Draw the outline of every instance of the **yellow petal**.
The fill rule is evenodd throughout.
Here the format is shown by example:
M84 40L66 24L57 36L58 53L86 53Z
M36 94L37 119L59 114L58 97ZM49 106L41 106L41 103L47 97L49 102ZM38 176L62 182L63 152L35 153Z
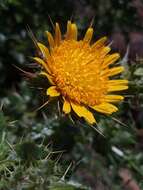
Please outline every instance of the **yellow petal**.
M116 67L109 69L109 73L108 76L111 76L116 75L124 71L124 67L123 66L120 66Z
M106 57L105 58L104 62L103 63L102 68L105 68L116 61L120 58L120 55L117 53L115 53Z
M106 95L104 99L105 102L118 102L123 100L125 98L123 96L117 95Z
M48 39L49 45L51 49L54 48L55 44L52 34L50 32L46 31L45 33L46 33Z
M76 24L72 24L71 27L71 39L76 40L77 40L77 37L78 33Z
M66 114L69 114L71 111L71 107L70 103L66 100L64 100L63 108L63 112Z
M115 86L117 85L113 86L109 85L108 89L107 90L108 92L119 91L120 91L128 89L128 86L124 85L119 85Z
M118 111L118 108L115 106L109 103L101 103L101 104L93 106L92 107L93 109L99 112L106 114L112 114L114 112Z
M60 96L60 93L57 91L56 86L52 86L48 88L46 94L52 97Z
M49 73L51 73L50 69L47 63L38 57L33 57L33 61L34 60L38 63L43 66L45 70Z
M102 37L102 38L95 42L91 47L94 49L96 49L102 47L107 40L107 37Z
M45 58L47 60L50 56L48 48L44 45L42 43L38 42L37 44L42 54L43 58Z
M71 102L71 105L75 113L80 117L84 117L86 121L90 123L91 124L96 123L95 119L93 115L86 107L75 104Z
M55 32L55 43L58 47L60 45L61 39L61 31L58 23L56 23Z
M103 57L108 54L111 50L111 48L107 46L105 47L101 50L101 56Z
M89 29L87 30L83 40L85 42L90 43L90 42L92 38L93 32L93 28L89 27L91 28L87 28Z
M109 80L107 84L108 89L106 90L109 92L115 91L119 91L128 89L128 80L120 79L116 79L118 80Z
M47 73L42 71L42 72L39 73L39 75L41 75L46 76L50 83L54 85L54 83L52 79L51 75L50 75Z
M71 21L68 21L67 25L67 29L66 38L68 41L71 37L72 29L72 25Z
M121 79L118 79L114 80L110 80L109 79L108 84L113 86L114 85L118 86L119 85L127 85L129 81L127 80Z

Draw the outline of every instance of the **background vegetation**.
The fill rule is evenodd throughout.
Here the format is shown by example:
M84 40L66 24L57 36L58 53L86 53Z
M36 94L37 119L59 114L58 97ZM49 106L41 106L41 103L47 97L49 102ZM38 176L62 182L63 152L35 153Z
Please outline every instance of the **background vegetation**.
M139 0L105 0L85 0L63 0L59 1L53 0L0 0L0 190L78 190L82 189L109 190L119 190L123 189L136 190L143 189L143 125L142 121L143 115L143 63L142 59L143 53L143 3ZM39 78L33 81L27 80L25 75L14 66L17 66L27 71L35 71L33 65L29 57L34 55L35 51L33 43L27 32L27 25L31 28L37 39L47 43L44 33L45 30L53 31L50 19L54 22L58 21L62 26L64 33L67 20L71 19L77 23L79 30L79 37L83 36L86 29L93 19L95 31L94 40L104 35L108 36L110 40L114 42L112 45L113 51L117 51L121 53L122 57L121 63L126 67L125 77L130 81L130 87L126 94L125 102L119 105L120 111L111 117L107 117L101 116L97 117L98 121L98 125L104 136L103 136L83 122L76 121L74 122L57 111L57 103L53 102L49 105L38 111L35 110L47 99L44 96L44 91L38 88L42 86L45 90L47 81Z

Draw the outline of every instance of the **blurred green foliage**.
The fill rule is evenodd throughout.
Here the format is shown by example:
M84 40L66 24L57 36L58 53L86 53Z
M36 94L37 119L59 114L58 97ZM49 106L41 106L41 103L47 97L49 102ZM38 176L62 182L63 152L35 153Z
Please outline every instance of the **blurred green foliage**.
M54 101L39 111L35 111L46 99L43 92L48 82L43 79L37 78L36 81L26 81L19 70L12 65L16 65L28 71L35 71L34 68L29 68L30 59L27 57L34 55L34 46L32 41L27 34L27 24L32 29L38 40L46 40L43 36L44 31L48 30L52 31L52 26L49 15L53 22L57 21L61 23L64 32L65 31L66 23L70 18L77 21L79 28L79 35L82 35L94 16L96 32L95 38L105 34L109 35L118 28L124 33L128 39L128 32L133 28L140 31L142 27L137 16L137 11L131 1L111 0L106 1L100 0L96 1L92 0L82 0L78 2L69 0L55 1L57 0L29 0L0 0L0 99L0 189L3 190L37 190L67 190L98 189L102 190L107 189L119 190L124 188L123 178L120 173L121 170L128 169L133 179L142 190L143 188L143 155L142 151L143 145L142 139L143 135L143 126L142 122L143 110L143 91L142 87L143 77L142 73L143 67L143 62L141 58L129 64L125 58L121 62L126 68L125 77L129 79L130 85L125 102L118 107L120 111L112 117L107 117L96 115L98 122L98 127L105 137L89 126L81 121L71 121L71 119L59 113L58 106ZM43 90L40 90L37 82L43 84ZM90 11L84 13L88 6Z

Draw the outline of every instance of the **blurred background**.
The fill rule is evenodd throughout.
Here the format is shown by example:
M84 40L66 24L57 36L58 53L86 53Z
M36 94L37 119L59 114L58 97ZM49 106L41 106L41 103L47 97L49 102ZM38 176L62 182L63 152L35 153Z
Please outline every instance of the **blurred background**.
M139 0L60 0L0 0L0 189L3 190L50 190L78 190L82 189L105 190L143 190L143 184L143 84L143 2ZM72 20L78 25L79 33L79 38L82 38L88 26L93 22L94 34L93 41L105 35L109 37L109 42L112 42L112 50L121 53L121 62L126 68L124 75L130 82L130 87L128 91L124 93L126 97L124 102L119 105L119 112L110 117L101 116L97 116L98 125L104 136L103 136L83 122L73 121L68 117L66 117L57 111L58 104L53 101L49 105L38 111L35 110L47 99L44 95L47 86L46 79L40 78L33 80L29 80L29 75L23 73L18 67L28 72L32 72L37 71L31 62L30 57L35 55L35 48L33 42L28 33L28 28L30 27L36 38L47 45L47 40L44 34L46 30L53 32L52 23L59 22L64 33L66 29L66 24L68 20Z

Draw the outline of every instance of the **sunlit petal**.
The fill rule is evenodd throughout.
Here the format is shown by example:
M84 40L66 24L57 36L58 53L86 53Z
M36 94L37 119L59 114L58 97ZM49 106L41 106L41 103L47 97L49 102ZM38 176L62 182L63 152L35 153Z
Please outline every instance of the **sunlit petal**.
M75 104L71 102L71 105L75 113L80 117L84 117L85 119L85 121L86 119L88 123L89 122L91 124L96 123L95 119L93 115L88 109L83 106L81 106L77 104Z
M52 86L48 88L47 91L47 95L51 96L52 97L60 96L60 93L57 91L56 86Z
M71 107L70 103L66 100L64 100L63 107L63 111L65 114L69 114L71 111Z

